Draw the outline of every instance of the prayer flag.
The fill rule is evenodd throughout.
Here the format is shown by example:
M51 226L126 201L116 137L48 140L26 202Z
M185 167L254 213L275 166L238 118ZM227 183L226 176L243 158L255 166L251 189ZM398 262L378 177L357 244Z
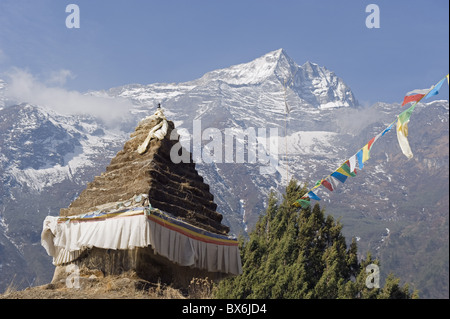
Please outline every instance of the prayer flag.
M355 171L356 167L356 154L354 155L353 156L349 158L348 162L349 162L350 171L353 172Z
M385 136L383 135L392 129L394 123L393 123L382 132L381 136Z
M300 200L300 204L302 208L308 208L310 205L310 201L306 200Z
M336 171L337 172L349 177L353 177L357 175L356 174L355 172L351 172L349 166L345 163Z
M403 106L411 102L417 102L421 100L429 91L431 89L418 89L408 92L404 98L402 105Z
M376 138L377 137L373 137L368 143L367 145L368 149L369 151L371 147L374 142L375 142Z
M340 182L345 183L345 182L347 178L348 177L344 175L336 171L332 173L331 176L335 178L340 181Z
M368 145L368 150L370 150L373 145L378 139L379 137L383 136L386 130L382 132L381 132L374 137L368 142L367 147Z
M310 201L308 200L306 200L302 198L294 202L294 203L297 207L300 206L303 208L306 208L310 206Z
M425 99L431 98L430 97L438 94L440 89L442 85L445 80L445 78L443 79L434 86L431 90L425 97Z
M357 174L355 170L351 170L350 165L350 160L347 160L341 167L348 173L353 177Z
M370 157L370 152L373 145L379 137L383 136L396 125L397 137L401 151L410 160L413 156L408 140L408 126L412 112L419 101L424 98L428 99L433 96L438 94L446 78L450 86L450 79L448 73L443 79L429 89L415 90L408 92L404 98L402 105L403 106L411 102L417 102L398 115L396 120L376 136L369 140L369 142L337 169L337 170L327 177L316 182L315 186L305 195L294 203L302 206L309 207L310 203L307 199L322 200L312 191L322 185L330 191L334 191L338 186L338 181L344 184L348 177L356 176L356 165L358 164L359 169L363 169L365 163Z
M321 200L320 197L317 196L314 192L310 191L307 193L307 195L308 197L315 200Z
M350 177L351 175L344 170L342 166L335 171L341 174L347 176L345 177Z
M401 124L400 120L398 120L397 123L397 138L401 149L404 155L409 159L413 158L413 154L409 145L409 143L407 139L408 133L408 127L407 123Z
M360 170L363 169L364 165L364 161L365 163L370 157L369 144L367 144L356 153L356 157L358 161L358 165ZM374 141L371 140L372 141L371 145Z
M359 169L363 169L364 165L363 156L363 151L362 149L360 150L356 153L356 155L358 162Z
M367 143L362 149L362 161L365 162L370 158L370 156L369 147Z
M401 124L403 124L409 122L411 115L415 108L415 105L412 106L398 115L398 120L400 120Z
M397 130L397 138L401 149L404 155L409 159L413 158L413 154L409 145L408 138L407 140L408 132L408 125L410 118L411 115L415 107L415 105L413 105L413 106L403 112L398 116L397 125L396 124Z
M335 190L333 188L333 186L330 182L325 179L321 181L321 184L329 190L331 191Z
M333 188L333 190L337 189L338 185L339 184L337 179L330 175L327 179L329 181Z

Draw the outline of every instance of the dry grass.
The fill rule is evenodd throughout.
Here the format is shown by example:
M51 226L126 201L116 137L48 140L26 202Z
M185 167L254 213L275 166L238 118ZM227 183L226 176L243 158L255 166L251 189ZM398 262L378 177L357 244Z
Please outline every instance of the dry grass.
M206 278L193 278L185 291L178 289L172 287L159 281L155 283L146 281L138 277L134 271L130 271L117 275L104 276L102 272L98 270L93 270L83 267L80 270L80 275L77 282L78 288L70 288L63 282L49 284L41 286L33 287L20 291L11 283L4 293L0 295L0 299L211 299L213 295L215 287L214 282Z
M19 290L18 287L18 286L15 282L16 275L14 275L10 283L6 289L4 293L5 294L10 294L15 292Z
M193 278L190 283L188 290L188 292L189 298L198 299L211 299L214 292L214 286L215 288L213 281L208 279L209 278Z
M79 288L69 288L63 283L50 284L28 288L19 292L12 286L7 289L0 297L0 299L185 299L190 297L179 289L175 289L169 285L161 284L161 282L151 283L141 279L135 273L130 271L119 275L103 276L102 272L82 270L80 271L79 284Z

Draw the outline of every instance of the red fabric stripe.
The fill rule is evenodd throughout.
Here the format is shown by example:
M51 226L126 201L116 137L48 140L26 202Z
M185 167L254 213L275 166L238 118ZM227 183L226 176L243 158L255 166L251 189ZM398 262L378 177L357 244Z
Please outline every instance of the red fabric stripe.
M212 239L207 239L193 235L193 234L186 232L167 223L163 223L163 222L159 220L154 218L150 215L149 214L148 218L160 225L169 229L180 233L184 235L193 239L208 243L218 244L228 246L238 246L238 242L237 241L232 243L220 241L219 239L215 239L211 238Z
M328 189L328 190L333 191L333 186L326 180L322 180L322 185Z
M368 149L369 151L372 145L375 140L375 137L373 137L368 143Z
M421 98L425 96L425 94L415 94L413 95L405 96L402 105L403 106L408 103L411 102L415 101L419 101Z

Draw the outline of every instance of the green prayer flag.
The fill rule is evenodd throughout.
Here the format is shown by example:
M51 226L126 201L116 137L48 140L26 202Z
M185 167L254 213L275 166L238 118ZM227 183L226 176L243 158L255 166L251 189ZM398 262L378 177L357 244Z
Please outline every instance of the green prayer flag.
M335 171L349 177L353 177L356 176L356 173L350 171L350 167L345 163L337 170Z
M304 207L304 209L309 207L310 205L310 201L308 200L300 199L295 202L298 203L303 209Z
M411 106L411 107L404 111L400 114L399 113L398 118L401 124L405 124L404 123L409 121L410 118L412 113L414 110L417 103Z

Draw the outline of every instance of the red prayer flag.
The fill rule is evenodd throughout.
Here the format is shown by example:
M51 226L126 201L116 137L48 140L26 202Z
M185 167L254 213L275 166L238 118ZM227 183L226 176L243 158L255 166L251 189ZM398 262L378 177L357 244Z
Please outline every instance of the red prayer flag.
M333 187L331 183L326 180L322 180L321 184L328 189L328 190L333 191Z
M404 98L402 105L403 106L408 103L413 102L417 102L421 100L429 91L429 89L418 89L408 92Z
M368 143L368 149L369 151L371 147L374 142L376 137L373 137Z

